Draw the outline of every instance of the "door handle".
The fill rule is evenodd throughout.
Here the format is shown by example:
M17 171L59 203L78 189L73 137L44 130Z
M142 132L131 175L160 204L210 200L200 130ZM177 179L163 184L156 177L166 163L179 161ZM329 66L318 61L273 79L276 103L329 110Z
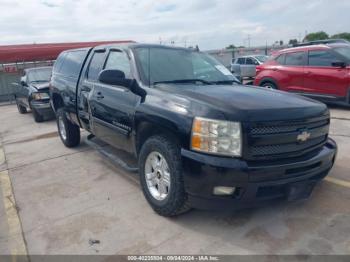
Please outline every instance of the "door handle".
M274 68L271 70L275 71L278 71L278 68Z
M101 92L97 92L96 98L99 100L99 99L103 99L104 97Z
M87 86L82 86L81 91L83 91L87 92L91 91L91 88Z
M309 71L304 72L308 75L309 75L313 72Z

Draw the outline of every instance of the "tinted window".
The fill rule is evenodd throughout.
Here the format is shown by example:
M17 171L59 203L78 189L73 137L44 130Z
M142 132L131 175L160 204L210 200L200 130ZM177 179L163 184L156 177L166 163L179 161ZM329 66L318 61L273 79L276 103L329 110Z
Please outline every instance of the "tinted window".
M350 47L341 47L337 48L334 48L334 51L341 55L345 57L349 60L350 60Z
M86 51L82 50L78 51L75 51L67 52L63 60L61 67L59 68L58 69L60 73L70 76L78 76L84 59L86 54Z
M255 65L258 63L252 58L246 58L246 64L249 65Z
M97 80L99 74L102 69L104 61L105 56L105 52L95 52L93 55L93 56L90 63L87 75L87 78L90 80Z
M54 64L53 71L56 72L60 72L61 68L62 65L65 57L66 53L61 53L58 57Z
M285 65L298 66L304 65L304 52L296 52L294 53L289 53L285 55Z
M237 63L240 64L245 64L245 58L238 58Z
M328 51L324 50L316 50L314 51L309 51L309 65L312 66L332 66L332 63L338 61L338 60L333 54Z
M285 55L283 54L279 56L275 59L278 64L284 65L285 61Z
M105 67L105 69L113 69L123 71L126 77L126 78L130 78L131 72L130 67L130 63L128 58L126 54L122 52L115 51L111 51L108 57Z

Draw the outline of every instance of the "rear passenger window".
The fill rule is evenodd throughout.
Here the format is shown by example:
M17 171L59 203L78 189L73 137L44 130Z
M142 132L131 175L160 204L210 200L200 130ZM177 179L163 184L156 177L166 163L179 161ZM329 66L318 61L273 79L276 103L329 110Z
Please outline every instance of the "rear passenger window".
M67 52L63 58L62 61L63 59L62 65L58 68L59 64L59 60L58 63L57 67L59 71L59 72L68 76L78 76L84 59L86 54L86 50L81 50L79 51L75 51Z
M105 57L105 52L96 52L94 53L88 68L87 77L89 80L96 81L100 72L101 72L103 65Z
M58 57L54 64L53 68L53 72L60 72L61 68L62 65L65 57L66 53L61 53Z
M291 53L285 54L285 65L296 66L300 66L305 65L304 52L294 52L296 53Z
M119 70L123 72L124 72L126 78L130 78L131 72L130 68L130 64L129 60L127 56L124 52L116 51L111 51L109 54L105 67L105 69L110 69Z
M328 67L332 66L332 63L336 61L337 61L337 59L333 54L328 51L320 50L317 50L313 51L309 51L309 65L312 66L324 66Z
M240 64L245 64L245 58L238 58L237 63Z

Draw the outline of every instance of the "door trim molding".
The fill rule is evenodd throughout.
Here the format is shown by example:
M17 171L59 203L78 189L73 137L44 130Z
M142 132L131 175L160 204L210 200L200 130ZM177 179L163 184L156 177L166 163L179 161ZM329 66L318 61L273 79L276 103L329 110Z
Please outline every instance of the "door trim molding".
M115 125L111 124L96 117L92 117L93 121L106 127L112 129L117 132L127 137L130 135L131 131Z

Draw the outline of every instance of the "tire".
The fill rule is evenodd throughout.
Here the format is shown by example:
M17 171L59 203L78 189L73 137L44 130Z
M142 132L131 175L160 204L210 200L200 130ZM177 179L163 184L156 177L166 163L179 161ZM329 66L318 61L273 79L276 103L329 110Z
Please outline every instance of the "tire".
M44 121L44 117L37 112L34 108L32 108L32 112L35 122L39 123Z
M188 197L184 187L181 158L180 151L180 147L175 140L169 137L156 135L150 138L144 143L140 151L139 158L139 170L140 180L143 192L146 199L155 212L163 216L169 217L178 215L190 210L191 208L189 204ZM146 173L149 174L149 164L151 163L159 161L158 155L162 156L168 169L166 170L169 172L164 172L160 179L164 179L164 173L169 173L168 175L169 186L165 187L167 193L165 197L161 195L156 199L154 192L157 192L157 186L155 182L154 188L150 189L151 180L146 178ZM152 165L152 173L154 173L154 180L158 179L157 175L159 171L155 171ZM158 184L158 192L160 187Z
M268 81L264 82L263 81L263 85L262 83L261 86L269 89L274 89L274 90L278 89L277 85L272 82Z
M26 107L24 107L24 106L19 104L16 98L16 103L18 111L20 114L24 114L28 112L27 111Z
M56 113L56 119L58 130L58 132L62 141L66 147L70 148L78 146L80 143L80 127L74 124L69 120L67 118L65 110L63 108L59 108Z

